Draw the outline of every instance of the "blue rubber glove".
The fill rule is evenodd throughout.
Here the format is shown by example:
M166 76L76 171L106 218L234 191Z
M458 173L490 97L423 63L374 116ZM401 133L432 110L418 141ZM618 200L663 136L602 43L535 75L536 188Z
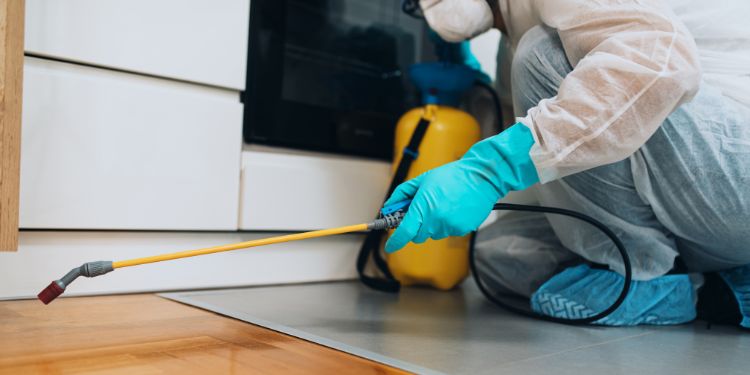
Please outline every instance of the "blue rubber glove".
M529 151L534 142L531 132L525 125L518 123L501 133L478 143L471 147L461 159L429 171L398 186L386 202L385 206L407 199L413 199L402 222L386 243L385 251L391 253L402 248L410 242L421 243L430 238L436 240L451 236L463 236L477 229L490 213L494 204L512 190L522 190L539 181L536 170L529 156Z

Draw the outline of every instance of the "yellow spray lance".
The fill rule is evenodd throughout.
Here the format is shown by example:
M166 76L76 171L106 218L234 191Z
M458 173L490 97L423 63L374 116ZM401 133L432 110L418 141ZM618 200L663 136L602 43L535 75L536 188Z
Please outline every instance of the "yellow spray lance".
M406 200L386 207L381 210L381 217L371 222L334 228L287 235L198 249L118 261L99 261L89 262L73 269L60 279L54 281L38 294L38 299L47 304L62 294L69 285L80 276L89 277L95 277L111 272L116 269L178 259L261 246L341 234L373 230L391 229L397 227L400 223L411 200Z

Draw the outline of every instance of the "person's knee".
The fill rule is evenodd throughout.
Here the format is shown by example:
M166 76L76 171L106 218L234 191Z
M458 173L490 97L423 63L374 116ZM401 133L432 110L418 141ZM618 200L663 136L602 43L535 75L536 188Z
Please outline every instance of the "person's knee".
M514 100L514 110L517 116L524 116L527 110L537 105L540 100L556 95L559 86L563 79L572 69L567 59L561 42L555 30L540 26L536 26L525 33L521 39L515 52L511 67L511 82Z
M583 213L596 219L614 231L629 251L634 278L638 280L646 280L663 275L671 269L677 252L674 240L655 215L650 205L644 201L634 185L631 167L633 161L629 158L622 161L598 167L538 186L537 191L541 205L564 208ZM594 227L556 215L550 215L549 220L564 247L592 262L608 265L612 270L624 273L624 263L611 239Z

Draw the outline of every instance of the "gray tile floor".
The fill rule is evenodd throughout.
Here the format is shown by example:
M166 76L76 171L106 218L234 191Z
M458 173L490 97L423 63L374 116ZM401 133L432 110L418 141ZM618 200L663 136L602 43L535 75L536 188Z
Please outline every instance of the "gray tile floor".
M266 327L354 354L418 373L483 374L497 373L524 374L701 374L750 374L750 334L733 327L712 327L709 331L704 323L672 327L605 328L599 327L574 327L538 321L508 313L491 305L470 282L451 292L442 292L419 288L407 288L397 296L371 291L355 282L329 283L192 292L166 293L164 297Z

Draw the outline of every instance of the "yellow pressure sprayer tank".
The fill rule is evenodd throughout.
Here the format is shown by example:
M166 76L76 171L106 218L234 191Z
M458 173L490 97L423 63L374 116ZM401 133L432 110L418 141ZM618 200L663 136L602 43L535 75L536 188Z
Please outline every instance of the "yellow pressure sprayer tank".
M427 171L461 158L471 146L480 140L480 126L472 116L456 107L462 94L473 84L476 72L461 65L441 63L428 63L414 65L410 70L410 78L422 90L425 106L411 110L402 116L397 125L395 139L394 171L421 117L431 122L419 147L418 156L410 167L407 180L415 177ZM387 255L389 268L396 279L403 285L429 285L445 291L460 283L469 273L468 256L470 236L464 237L451 237L441 240L428 240L421 244L410 243L399 251Z

